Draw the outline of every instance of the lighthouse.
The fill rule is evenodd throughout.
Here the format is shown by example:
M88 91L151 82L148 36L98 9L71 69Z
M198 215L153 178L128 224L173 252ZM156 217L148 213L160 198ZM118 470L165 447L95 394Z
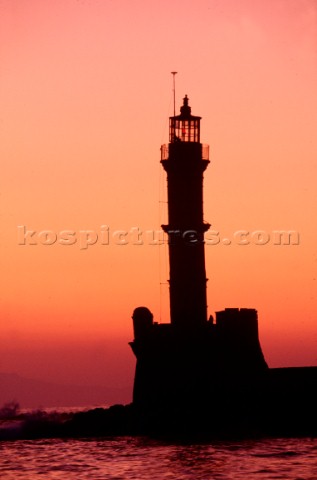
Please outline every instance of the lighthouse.
M167 174L168 202L168 224L161 226L168 236L170 271L170 313L171 323L180 328L191 329L207 323L206 277L204 243L204 234L211 225L204 222L203 209L203 174L209 163L209 147L200 142L200 116L192 116L187 94L183 100L179 115L170 117L169 122L169 144L161 146L161 162Z
M153 315L149 309L143 306L137 307L132 314L134 339L130 344L137 361L134 381L133 404L142 410L153 410L190 405L215 404L215 398L218 406L228 395L232 395L237 383L254 378L266 371L267 367L258 338L258 328L257 311L252 308L228 308L216 313L216 323L208 319L207 308L207 301L204 234L211 226L204 220L203 209L203 175L209 163L209 147L200 142L200 125L201 117L192 115L187 94L183 100L179 115L174 115L169 118L169 143L161 146L161 163L167 175L168 207L168 224L161 226L168 236L169 259L170 323L155 323Z

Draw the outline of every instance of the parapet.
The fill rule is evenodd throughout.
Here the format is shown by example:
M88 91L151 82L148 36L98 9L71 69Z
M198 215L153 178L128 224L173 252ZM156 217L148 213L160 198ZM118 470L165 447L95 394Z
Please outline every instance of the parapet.
M222 311L216 312L216 319L217 329L225 334L228 333L232 334L234 333L239 334L239 337L243 336L244 338L253 337L258 337L258 318L256 309L246 308L226 308Z
M217 342L223 368L230 372L239 372L242 374L247 374L252 371L257 372L265 371L268 368L263 355L258 336L258 321L257 310L249 308L227 308L224 310L216 313L216 320Z

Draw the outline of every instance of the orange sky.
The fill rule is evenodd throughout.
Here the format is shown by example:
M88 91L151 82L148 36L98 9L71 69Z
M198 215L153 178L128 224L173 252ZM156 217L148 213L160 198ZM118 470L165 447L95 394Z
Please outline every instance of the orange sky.
M166 178L160 163L160 145L168 141L168 116L172 114L171 70L177 70L177 110L185 93L189 96L193 114L202 116L202 141L210 145L211 163L205 174L205 218L222 237L232 239L237 230L255 231L296 230L300 236L299 245L255 245L206 245L209 313L231 306L258 308L262 348L270 366L317 365L316 231L317 11L316 0L181 0L156 2L143 0L0 0L0 32L1 94L0 100L1 142L1 292L0 371L14 371L31 377L83 384L95 383L125 385L133 381L134 358L126 343L132 339L131 313L136 306L148 305L158 321L168 321L167 246L150 245L146 234L143 245L135 245L135 237L130 233L127 245L118 245L117 230L157 230L166 220ZM95 244L81 249L78 241L72 245L42 245L37 233L47 229L53 232L90 230L100 233L102 224L110 227L110 245ZM34 231L35 245L18 245L18 225Z

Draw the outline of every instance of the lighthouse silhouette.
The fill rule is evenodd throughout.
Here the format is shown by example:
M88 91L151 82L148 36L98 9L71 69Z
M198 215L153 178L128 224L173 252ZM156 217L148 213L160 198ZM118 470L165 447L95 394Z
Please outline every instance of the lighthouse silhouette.
M133 405L143 408L161 408L182 405L208 404L217 396L230 394L238 386L255 380L268 369L259 343L257 310L248 308L228 308L216 313L215 324L211 315L208 319L207 307L204 233L209 229L210 225L204 221L203 208L203 175L209 163L209 146L200 142L200 125L201 117L192 115L187 94L183 100L179 115L173 115L169 120L169 144L161 146L161 163L167 174L168 206L168 225L161 225L168 237L170 277L170 323L158 323L153 321L153 316L149 309L143 306L136 308L133 313L134 339L130 345L137 359L133 395Z
M170 118L169 131L169 144L161 146L161 162L167 174L168 196L168 216L169 224L161 226L168 235L170 268L170 301L171 323L182 328L196 327L203 324L207 321L206 279L204 246L204 234L210 226L203 220L203 173L209 163L209 146L200 144L200 117L191 115L191 109L186 95L179 115Z

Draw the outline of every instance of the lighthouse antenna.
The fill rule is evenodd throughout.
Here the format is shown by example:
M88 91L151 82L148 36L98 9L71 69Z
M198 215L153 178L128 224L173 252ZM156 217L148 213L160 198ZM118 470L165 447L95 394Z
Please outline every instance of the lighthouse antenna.
M174 114L174 118L176 113L175 106L175 76L177 73L178 72L174 71L172 72L171 72L173 76L173 103L174 109L173 107Z

